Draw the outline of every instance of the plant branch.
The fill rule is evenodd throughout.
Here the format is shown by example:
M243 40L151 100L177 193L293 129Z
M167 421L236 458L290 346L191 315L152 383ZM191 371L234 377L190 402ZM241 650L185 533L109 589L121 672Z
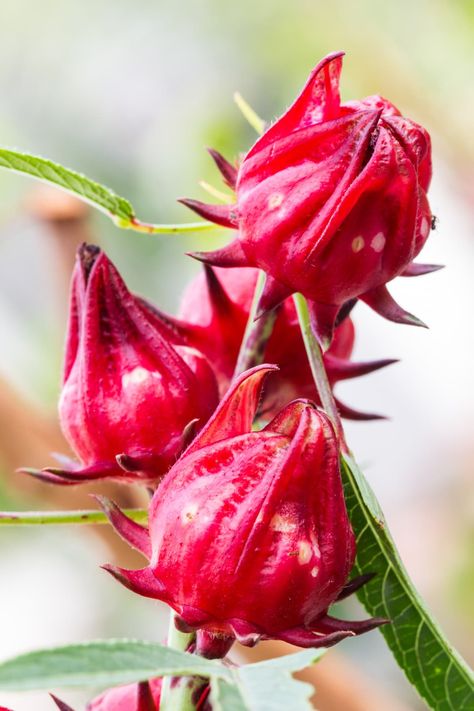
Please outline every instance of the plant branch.
M311 326L308 308L305 298L300 294L293 294L294 301L298 316L303 339L316 388L324 410L331 420L333 424L340 441L341 449L345 452L349 451L346 444L341 419L335 401L325 368L321 347L313 333Z
M265 122L246 101L239 92L234 92L234 101L244 117L259 135L263 134L265 127Z
M252 303L250 310L246 328L237 361L234 374L234 379L246 370L262 363L264 359L265 349L272 332L278 313L278 308L265 313L256 320L255 320L258 304L265 280L265 276L264 272L259 272Z
M163 678L160 699L160 711L192 711L196 708L193 700L195 696L194 692L202 685L202 680L198 677L172 677L168 676ZM195 638L195 633L185 633L181 632L176 628L175 621L176 616L173 610L170 609L170 614L167 643L167 647L180 651L187 651Z
M217 224L205 221L185 223L165 224L157 224L144 222L136 218L132 218L128 220L123 220L115 217L114 221L117 226L123 229L130 229L136 232L148 234L178 234L213 230L220 228Z
M110 524L109 520L102 511L94 510L75 510L73 511L14 511L0 512L0 526L39 525L91 524L97 525ZM139 523L147 523L148 512L144 509L125 509L124 512L129 518Z

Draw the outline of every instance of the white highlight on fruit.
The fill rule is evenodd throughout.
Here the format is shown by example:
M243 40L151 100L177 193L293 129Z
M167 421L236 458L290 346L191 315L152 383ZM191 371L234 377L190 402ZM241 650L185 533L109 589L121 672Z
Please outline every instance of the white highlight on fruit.
M319 570L318 566L314 566L311 570L310 573L312 577L316 578L318 574Z
M365 241L363 237L359 235L352 240L352 252L357 253L363 249L365 245Z
M300 565L304 565L308 563L311 559L312 555L312 550L311 546L308 541L304 540L300 540L298 543L298 562Z
M287 517L285 517L279 514L275 514L272 518L270 522L270 526L272 530L283 533L289 533L294 531L297 527L296 522Z
M122 377L122 384L125 388L132 384L139 384L143 382L153 375L150 371L140 366L139 366L126 373Z
M425 218L423 218L421 223L420 232L422 237L425 238L428 236L430 230L430 226L428 220Z
M386 241L385 235L381 232L378 232L373 238L371 242L371 246L374 251L377 252L381 252L384 248Z
M284 199L284 195L281 193L274 193L269 196L268 201L268 208L271 210L278 208L282 203Z

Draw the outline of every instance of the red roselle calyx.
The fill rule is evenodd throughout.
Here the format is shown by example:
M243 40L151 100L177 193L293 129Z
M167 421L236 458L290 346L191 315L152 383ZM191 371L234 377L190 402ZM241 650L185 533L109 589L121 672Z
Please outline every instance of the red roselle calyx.
M103 501L104 510L119 533L150 560L147 568L131 571L105 566L119 581L137 593L166 602L178 613L177 623L183 631L198 630L197 651L208 656L222 656L236 638L245 645L254 645L260 639L280 639L304 647L329 646L344 638L365 632L385 621L376 618L359 622L339 620L327 615L330 604L352 592L370 576L347 582L355 558L355 542L345 505L340 473L338 442L327 416L305 400L290 402L262 432L250 431L265 375L276 367L265 365L249 370L236 380L205 427L166 476L150 505L149 530L131 521L110 502Z
M184 293L179 314L181 320L174 322L175 327L187 343L201 351L212 364L218 380L221 394L225 393L233 375L250 310L259 271L250 268L230 269L215 268L205 265L204 271L191 282ZM262 359L278 365L279 371L271 377L265 387L264 400L260 407L260 413L267 417L273 416L290 400L301 397L308 398L320 404L308 360L293 299L288 297L282 304ZM351 362L350 358L354 343L354 324L347 316L335 330L334 339L329 349L323 356L327 374L332 387L339 381L367 374L395 362L392 358L368 362ZM357 411L336 400L341 415L350 419L377 419L379 415Z
M87 704L86 711L159 711L162 681L160 677L152 680L118 687L107 690L91 701ZM71 707L57 697L53 696L52 697L60 711L74 711Z
M329 345L338 313L346 302L358 297L384 317L402 323L424 325L419 320L399 307L386 289L386 283L402 273L411 276L435 270L435 265L411 265L429 235L432 217L426 194L431 178L431 151L429 134L420 126L402 115L395 106L380 96L340 103L339 86L343 52L337 52L326 57L314 69L300 95L286 113L266 131L245 156L237 170L216 153L212 154L227 183L232 184L236 192L236 205L208 205L192 200L181 201L206 218L225 226L239 229L238 236L231 244L215 252L194 254L199 259L221 267L256 266L266 271L267 279L260 306L262 311L272 307L294 292L300 292L309 300L316 334L324 346Z
M83 245L79 251L72 282L71 301L62 390L59 407L62 430L83 465L72 462L64 469L49 469L34 473L47 481L71 484L108 477L124 481L153 482L164 474L184 448L189 424L195 420L198 428L207 421L218 401L217 384L211 368L204 356L192 348L178 343L172 330L135 296L130 293L115 267L98 247Z

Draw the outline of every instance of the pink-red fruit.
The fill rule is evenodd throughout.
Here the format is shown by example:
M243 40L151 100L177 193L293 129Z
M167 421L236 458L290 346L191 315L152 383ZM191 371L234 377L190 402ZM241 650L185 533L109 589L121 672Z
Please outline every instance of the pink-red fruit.
M205 427L166 476L151 503L148 530L131 521L108 501L102 505L118 532L149 559L149 565L141 570L129 571L108 566L108 570L134 592L166 602L178 613L178 624L182 630L198 630L197 650L208 656L223 656L235 638L249 646L261 639L281 639L303 647L329 646L344 638L367 631L383 621L375 619L358 622L336 619L327 614L330 605L366 580L347 582L355 558L355 541L346 510L340 472L338 442L327 416L305 400L293 401L260 432L251 429L264 377L274 366L258 366L236 380Z
M186 445L186 431L192 422L198 430L208 419L218 402L217 384L212 370L204 356L194 349L178 342L173 332L144 302L129 291L113 264L99 248L83 244L79 251L72 281L71 300L62 389L59 406L60 421L64 434L81 463L68 461L64 469L50 469L35 473L49 482L74 484L109 477L122 481L155 482L166 472Z
M421 250L430 232L432 217L426 194L431 180L431 150L429 133L418 124L402 115L393 104L378 95L341 104L339 88L343 52L336 52L324 58L314 69L300 95L284 115L268 128L244 157L235 175L236 204L232 205L208 205L192 200L182 202L207 219L238 230L237 238L222 250L194 255L216 266L254 266L262 269L268 274L261 308L271 308L293 292L300 292L310 300L315 329L322 343L328 346L338 313L346 302L359 297L384 317L398 322L422 325L420 321L399 307L386 289L386 283L407 270L409 275L431 271L431 265L422 265L414 272L411 262ZM218 160L213 155L220 170L228 164ZM225 174L228 183L231 176L228 169Z

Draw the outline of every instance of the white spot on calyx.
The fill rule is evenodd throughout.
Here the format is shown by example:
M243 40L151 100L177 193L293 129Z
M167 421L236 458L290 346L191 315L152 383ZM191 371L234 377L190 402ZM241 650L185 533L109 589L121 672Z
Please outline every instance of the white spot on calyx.
M384 248L386 241L385 235L381 232L379 232L372 238L371 245L372 249L376 252L381 252Z
M287 517L283 516L279 514L275 514L272 518L270 522L270 526L272 530L283 533L289 533L294 531L297 527L297 523L291 519Z
M273 193L269 196L268 201L268 208L271 210L278 208L282 203L284 199L284 195L281 193Z
M139 366L130 371L125 373L122 377L122 383L123 387L127 387L132 384L139 384L143 382L147 379L152 376L152 373L144 368Z
M301 565L305 565L311 560L313 551L311 546L309 542L305 540L300 540L298 543L298 563Z
M364 247L365 246L365 242L364 238L360 235L359 235L352 240L352 250L355 254L356 253L360 252Z
M430 230L430 226L428 220L425 218L423 218L421 223L420 232L422 237L425 238L428 236Z
M181 515L181 520L184 525L191 523L196 517L199 508L197 503L191 502L182 510Z

